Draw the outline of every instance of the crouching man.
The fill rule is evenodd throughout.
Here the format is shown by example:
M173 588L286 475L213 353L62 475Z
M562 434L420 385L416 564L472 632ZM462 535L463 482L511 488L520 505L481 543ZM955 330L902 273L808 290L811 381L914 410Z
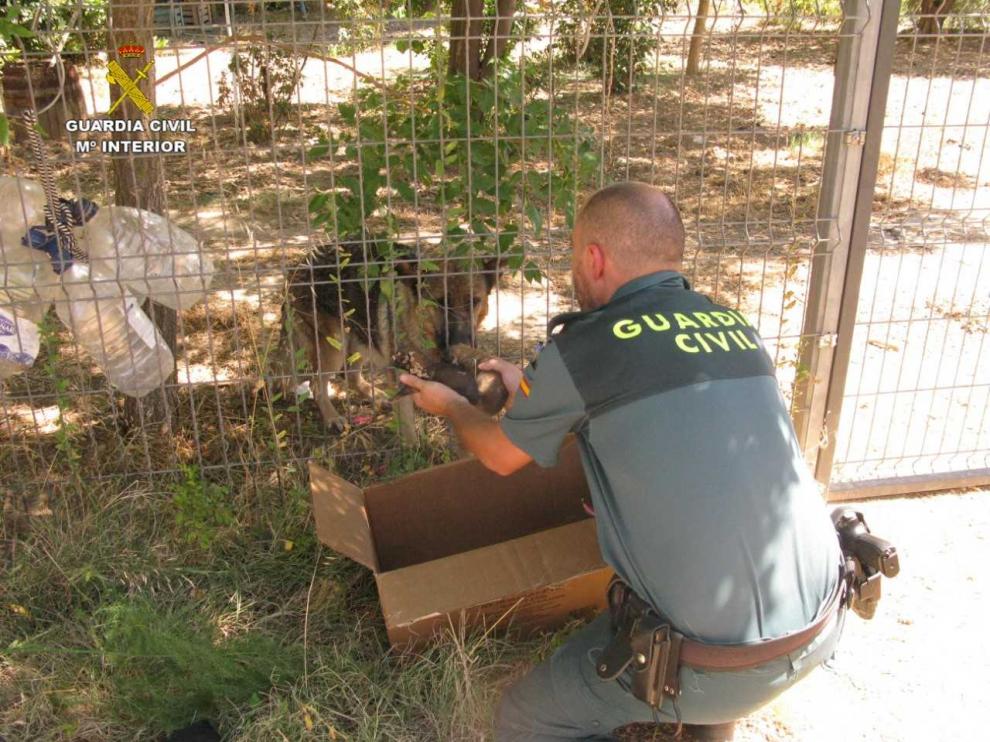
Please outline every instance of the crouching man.
M419 408L450 419L464 445L488 467L504 476L533 461L551 467L566 434L576 432L593 503L602 555L618 576L609 589L610 610L579 631L546 662L505 691L496 720L497 740L607 739L614 729L633 722L662 721L697 726L692 733L710 739L731 739L733 722L760 708L832 655L839 633L840 551L835 530L806 466L763 343L744 317L691 290L681 270L685 233L676 207L660 190L640 183L623 183L598 191L579 212L573 235L573 281L581 311L551 320L549 342L524 372L499 359L481 366L500 373L512 395L508 414L497 424L446 386L403 375Z

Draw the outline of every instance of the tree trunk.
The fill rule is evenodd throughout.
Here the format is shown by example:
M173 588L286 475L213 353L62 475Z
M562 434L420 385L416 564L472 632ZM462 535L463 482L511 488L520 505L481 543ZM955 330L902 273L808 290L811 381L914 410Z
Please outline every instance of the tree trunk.
M484 0L453 0L451 11L448 74L462 74L474 80L481 79L481 46L484 15L483 16Z
M3 103L18 141L27 142L27 136L20 117L25 110L34 109L39 112L38 121L43 132L51 140L66 140L65 124L67 120L84 118L86 111L85 99L78 70L72 57L63 55L61 61L65 80L60 84L58 68L49 64L48 60L28 58L6 63L2 72Z
M493 61L501 58L508 47L514 20L514 15L517 4L516 0L497 0L496 17L491 35L481 61L479 74L482 78L491 73Z
M698 6L696 16L695 24L690 44L686 69L686 74L690 76L695 76L699 74L700 70L701 53L706 33L706 27L710 6L710 0L698 0Z
M946 16L952 12L954 6L955 0L921 0L920 13L921 11L921 17L918 23L918 33L925 35L936 35L941 32Z
M117 61L151 103L155 102L155 71L153 65L144 73L148 79L139 79L139 74L154 58L153 17L154 0L110 0L110 56ZM128 154L113 156L115 187L115 204L140 208L160 214L164 212L164 170L159 156L136 157ZM167 430L171 427L174 393L163 388L141 399L127 398L125 402L125 421L130 428L155 426ZM177 320L175 311L147 300L143 306L174 354L176 349ZM111 115L116 119L141 119L143 113L127 97ZM144 46L144 56L136 58L121 57L117 50L124 44ZM147 134L122 132L114 136L120 139L146 138ZM115 100L123 93L119 86L111 84L111 99ZM166 381L166 387L175 381L175 369Z

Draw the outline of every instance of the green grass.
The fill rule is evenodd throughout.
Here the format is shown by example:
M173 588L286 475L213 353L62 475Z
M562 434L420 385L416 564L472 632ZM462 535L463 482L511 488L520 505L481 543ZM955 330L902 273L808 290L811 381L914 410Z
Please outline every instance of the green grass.
M319 545L313 534L306 483L297 464L287 464L279 477L266 476L264 481L211 481L192 468L175 480L83 482L79 491L50 502L50 512L3 523L5 535L17 534L0 588L0 736L8 740L150 740L199 718L211 718L230 740L471 740L490 737L491 716L503 683L550 648L554 637L522 643L494 637L447 636L421 655L398 655L389 649L371 573ZM379 449L352 460L347 476L364 481L395 475L447 459L447 453L434 448L389 452Z
M319 545L314 533L305 466L299 457L311 456L361 485L451 460L442 422L422 418L423 445L414 449L398 446L395 422L386 417L334 437L320 436L315 411L307 406L300 415L261 397L254 415L240 421L235 404L223 407L226 429L209 428L211 397L192 398L200 417L196 448L183 444L183 436L144 439L118 431L108 407L87 408L81 420L89 427L67 428L64 447L56 436L0 447L0 471L18 471L13 494L0 488L3 573L0 582L0 737L8 742L160 740L162 733L202 718L212 719L227 740L474 740L490 738L491 718L502 684L550 648L553 637L524 642L494 637L446 636L420 655L399 655L389 648L371 572ZM150 451L150 466L181 470L173 476L127 474L144 463L142 452ZM199 468L199 453L204 463L242 462L243 466ZM61 379L61 367L49 369L48 379Z

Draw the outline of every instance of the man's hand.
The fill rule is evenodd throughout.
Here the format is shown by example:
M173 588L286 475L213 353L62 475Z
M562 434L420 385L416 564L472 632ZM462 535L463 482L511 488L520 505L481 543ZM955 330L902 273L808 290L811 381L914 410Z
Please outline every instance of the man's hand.
M457 405L463 404L470 405L467 399L449 387L443 384L423 379L411 374L401 374L398 380L413 390L412 399L417 406L428 413L445 417L449 417Z
M502 475L509 475L532 461L530 456L510 441L497 423L488 415L471 405L467 399L450 388L440 383L426 380L410 374L403 374L399 377L401 382L415 391L411 396L415 404L426 412L448 418L458 435L464 448L471 452L488 468ZM516 373L513 392L518 386L521 373L510 364L496 359L485 364L499 364L486 370L500 372L503 365ZM504 381L509 388L510 382Z
M480 370L495 372L501 376L503 384L507 391L509 396L505 406L507 409L511 407L523 376L522 370L514 364L499 358L492 358L477 365Z

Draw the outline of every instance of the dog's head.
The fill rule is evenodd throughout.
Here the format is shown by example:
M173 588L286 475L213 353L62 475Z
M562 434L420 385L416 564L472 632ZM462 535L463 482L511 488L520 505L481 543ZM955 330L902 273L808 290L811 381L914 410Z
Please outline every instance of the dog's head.
M400 277L417 279L421 306L425 311L419 315L425 334L433 339L438 348L446 348L458 344L474 345L476 332L488 313L490 293L497 282L502 262L501 258L491 258L472 264L471 260L451 258L430 266L431 270L425 271L417 261L404 261L397 263L396 270Z

